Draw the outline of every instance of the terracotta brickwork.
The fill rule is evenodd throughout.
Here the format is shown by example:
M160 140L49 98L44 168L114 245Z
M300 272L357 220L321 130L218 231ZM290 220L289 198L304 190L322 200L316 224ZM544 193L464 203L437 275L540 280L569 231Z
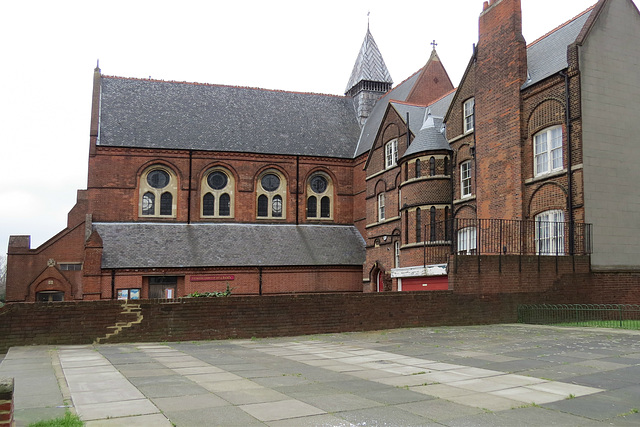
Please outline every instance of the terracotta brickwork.
M0 378L0 427L13 427L14 401L13 397L14 389L14 382L13 378Z
M571 262L559 261L557 270L552 256L538 268L536 260L521 259L523 270L539 278L535 284L519 284L514 288L508 285L518 278L510 273L499 274L497 260L481 258L493 264L478 270L477 257L460 257L459 274L465 276L465 283L448 291L393 293L347 293L256 296L233 296L226 298L192 298L173 300L140 300L142 320L104 342L177 341L297 335L426 326L484 324L517 322L517 304L560 303L640 303L640 275L636 272L604 273L588 274L588 260L575 258L575 272ZM106 335L117 322L132 319L123 308L123 301L84 301L75 303L43 304L11 303L0 309L0 352L17 345L40 345L89 344ZM517 260L502 259L505 264L517 264Z

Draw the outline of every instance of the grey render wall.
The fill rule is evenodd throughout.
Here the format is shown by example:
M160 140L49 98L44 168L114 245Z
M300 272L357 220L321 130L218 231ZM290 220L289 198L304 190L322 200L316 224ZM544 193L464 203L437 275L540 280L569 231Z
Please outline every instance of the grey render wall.
M625 268L640 269L640 108L640 17L631 0L612 0L606 4L579 52L582 81L583 145L585 208L586 221L594 224L594 252L592 258L592 266L597 269L618 269Z

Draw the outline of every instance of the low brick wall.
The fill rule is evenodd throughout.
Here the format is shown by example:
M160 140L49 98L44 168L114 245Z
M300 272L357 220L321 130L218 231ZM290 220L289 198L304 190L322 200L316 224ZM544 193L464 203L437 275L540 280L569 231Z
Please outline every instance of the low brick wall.
M516 321L516 308L519 303L537 302L536 295L510 294L481 296L456 294L450 291L431 292L419 292L368 294L358 293L286 295L268 296L233 296L225 298L189 298L173 300L148 300L130 301L127 307L123 301L91 301L60 303L11 303L0 310L0 352L5 352L10 346L48 344L87 344L98 340L102 343L145 341L172 341L282 336L425 326L482 324L512 322ZM114 332L117 322L127 325L114 335L104 339L108 334Z
M0 427L11 427L13 424L13 411L14 407L13 402L14 382L13 378L0 378Z
M51 303L11 303L0 309L0 354L12 346L47 344L53 345L149 341L174 341L283 336L387 329L408 327L504 323L517 321L518 304L563 303L640 303L640 272L589 272L588 258L522 257L468 257L455 259L450 266L450 291L414 292L298 294L257 296L233 296L225 298L188 298L172 300L139 300L126 302L110 300Z

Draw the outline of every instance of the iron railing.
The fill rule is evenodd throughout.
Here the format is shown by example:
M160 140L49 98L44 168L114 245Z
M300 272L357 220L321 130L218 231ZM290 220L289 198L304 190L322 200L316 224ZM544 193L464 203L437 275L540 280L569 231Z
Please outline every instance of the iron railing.
M640 305L614 304L562 304L558 305L546 304L539 305L518 305L518 323L550 325L577 326L599 327L633 329L640 329Z
M552 222L529 220L475 219L454 219L450 220L424 224L424 233L421 237L424 241L424 263L429 264L446 262L449 254L468 255L549 255L553 256L574 255L586 255L592 253L592 224L573 222Z

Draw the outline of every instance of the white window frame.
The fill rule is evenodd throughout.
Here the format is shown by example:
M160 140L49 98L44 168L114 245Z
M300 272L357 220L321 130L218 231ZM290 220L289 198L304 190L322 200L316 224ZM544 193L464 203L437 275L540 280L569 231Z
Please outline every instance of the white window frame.
M466 227L458 230L458 254L463 255L475 255L477 252L477 231L476 227Z
M388 142L385 146L385 168L389 168L393 167L397 165L398 157L398 151L397 142L398 144L397 138Z
M565 229L564 214L563 210L550 210L541 213L535 216L535 246L537 255L565 255L565 244L564 233Z
M472 196L471 183L471 160L464 161L460 165L460 192L461 198L466 198Z
M474 130L474 112L475 102L474 98L470 98L464 102L463 107L463 128L465 134Z
M543 130L534 135L533 140L534 162L534 175L537 176L548 174L558 170L562 170L564 166L563 161L563 135L562 126L558 125Z
M378 222L382 221L386 219L385 212L385 193L383 192L379 194L378 195L377 199L378 205Z

